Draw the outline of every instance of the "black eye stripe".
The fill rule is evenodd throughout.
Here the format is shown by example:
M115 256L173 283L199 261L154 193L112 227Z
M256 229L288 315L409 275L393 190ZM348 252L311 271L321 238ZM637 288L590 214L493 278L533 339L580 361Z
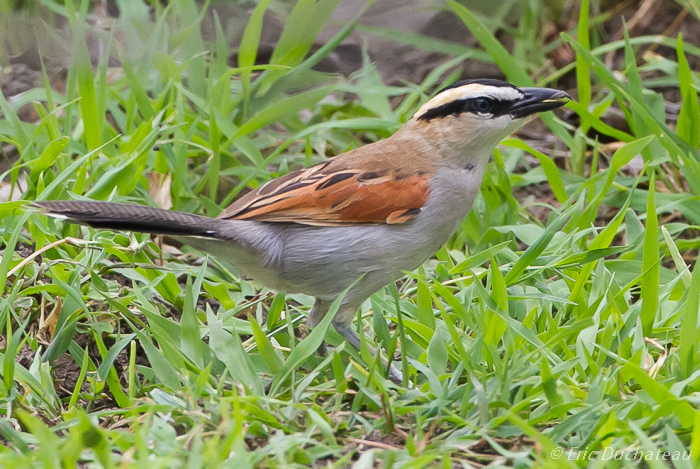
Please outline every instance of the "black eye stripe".
M513 100L502 100L486 97L480 97L461 100L456 100L428 110L417 119L428 121L435 118L443 118L452 115L456 116L464 112L470 112L476 114L491 114L493 118L505 114L513 104ZM488 110L481 108L483 100L490 105Z

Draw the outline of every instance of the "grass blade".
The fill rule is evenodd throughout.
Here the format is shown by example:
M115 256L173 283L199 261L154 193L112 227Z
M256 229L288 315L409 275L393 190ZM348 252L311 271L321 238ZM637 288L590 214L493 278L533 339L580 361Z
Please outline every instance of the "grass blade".
M682 35L678 35L677 50L679 82L682 100L682 105L678 116L677 127L678 135L694 149L700 148L700 105L698 101L698 93L693 84L692 73L683 49L683 44Z
M247 387L256 395L262 396L264 392L260 378L257 375L251 359L245 351L239 335L234 329L232 334L228 333L223 327L223 323L217 319L210 307L207 304L207 320L210 330L209 338L210 336L209 346L219 360L225 364L229 372L234 379Z
M512 285L518 281L520 276L525 270L529 266L536 260L549 244L556 233L560 231L570 216L578 206L578 204L569 208L558 216L545 230L542 235L538 238L536 242L529 246L523 255L517 261L505 278L506 285Z
M683 313L682 326L680 330L679 344L680 370L681 380L690 376L698 367L698 348L700 345L700 334L698 329L700 302L700 263L696 263L692 275L691 283L687 291L685 308Z
M260 326L252 315L249 318L249 322L251 326L257 347L260 354L272 375L277 375L284 365L282 360L274 349L270 341L265 334Z
M653 172L650 178L647 205L647 221L643 244L643 264L642 271L646 273L641 281L641 297L642 301L641 320L644 334L647 338L652 336L652 330L657 312L659 300L659 252L658 221L656 213L655 196L655 177Z

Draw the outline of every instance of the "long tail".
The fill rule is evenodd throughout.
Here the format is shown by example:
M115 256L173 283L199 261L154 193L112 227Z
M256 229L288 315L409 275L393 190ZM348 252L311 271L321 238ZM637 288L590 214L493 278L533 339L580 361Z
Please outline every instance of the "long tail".
M177 236L194 236L216 238L220 224L220 220L203 216L137 205L86 201L63 201L54 201L32 202L33 206L49 215L60 218L66 218L70 222L87 225L91 227Z

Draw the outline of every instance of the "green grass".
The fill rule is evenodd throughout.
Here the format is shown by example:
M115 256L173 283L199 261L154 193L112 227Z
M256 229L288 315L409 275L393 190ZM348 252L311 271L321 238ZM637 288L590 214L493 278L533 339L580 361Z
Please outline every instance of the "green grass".
M357 315L368 340L393 351L399 343L413 389L386 381L381 363L343 343L326 321L311 332L302 326L312 300L300 294L285 297L244 281L218 259L164 252L145 235L90 230L25 212L21 201L0 202L1 285L0 324L5 331L0 363L0 467L378 467L446 467L495 463L512 467L639 467L637 462L609 460L612 454L648 456L647 467L670 467L658 451L692 457L674 460L675 468L694 468L700 461L700 326L699 322L700 270L691 264L700 247L699 77L692 72L686 56L700 57L700 50L678 37L661 41L678 55L640 63L640 53L658 37L641 36L601 45L595 29L607 16L591 16L585 1L577 27L554 42L571 46L578 59L561 73L546 63L544 36L532 28L546 19L556 20L556 2L535 3L508 32L521 42L509 53L492 33L503 20L448 2L485 49L474 51L455 45L445 49L456 56L420 83L386 87L371 63L348 79L316 73L312 68L354 29L352 21L321 49L311 53L312 42L339 1L301 0L292 6L261 1L247 23L235 69L225 64L226 38L216 16L213 37L202 37L203 11L191 0L155 6L155 23L144 29L149 14L144 4L131 3L120 26L133 45L123 51L109 34L101 39L121 56L124 70L112 76L105 61L90 67L85 44L87 4L41 2L72 21L77 63L68 73L66 95L51 90L48 83L10 104L0 96L0 141L17 147L20 157L2 177L14 184L22 174L28 184L23 200L86 198L151 204L165 193L175 209L215 216L240 193L287 171L391 135L434 88L456 78L447 72L463 60L491 60L516 84L554 86L566 70L575 72L580 101L569 104L582 121L577 129L549 114L541 117L571 159L565 172L552 158L516 138L507 140L494 155L475 206L456 234L423 267L372 296ZM268 65L256 65L263 11L273 6L289 19ZM512 190L548 185L557 203L537 202L550 215L544 224L530 214ZM659 86L679 88L683 101L676 125L667 124ZM630 132L611 128L600 116L614 103L624 112ZM16 110L32 102L41 118L37 124L20 122ZM609 70L601 58L616 50L624 60L621 70ZM644 169L636 174L624 168L639 153ZM42 252L36 257L20 257L20 242ZM398 34L396 40L421 47L421 37ZM325 358L315 352L324 339L334 346ZM390 35L384 28L364 28L369 34ZM433 52L441 43L426 40L425 49ZM170 177L170 191L159 182Z

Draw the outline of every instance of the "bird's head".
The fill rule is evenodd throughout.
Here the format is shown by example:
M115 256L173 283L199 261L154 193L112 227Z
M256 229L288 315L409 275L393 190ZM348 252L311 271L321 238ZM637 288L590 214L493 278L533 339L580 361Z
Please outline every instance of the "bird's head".
M413 131L418 131L456 149L468 149L483 150L489 154L498 142L512 133L526 122L526 118L540 112L553 110L562 106L571 98L566 92L545 88L518 87L503 81L491 79L461 80L439 91L435 96L420 107L411 120Z

